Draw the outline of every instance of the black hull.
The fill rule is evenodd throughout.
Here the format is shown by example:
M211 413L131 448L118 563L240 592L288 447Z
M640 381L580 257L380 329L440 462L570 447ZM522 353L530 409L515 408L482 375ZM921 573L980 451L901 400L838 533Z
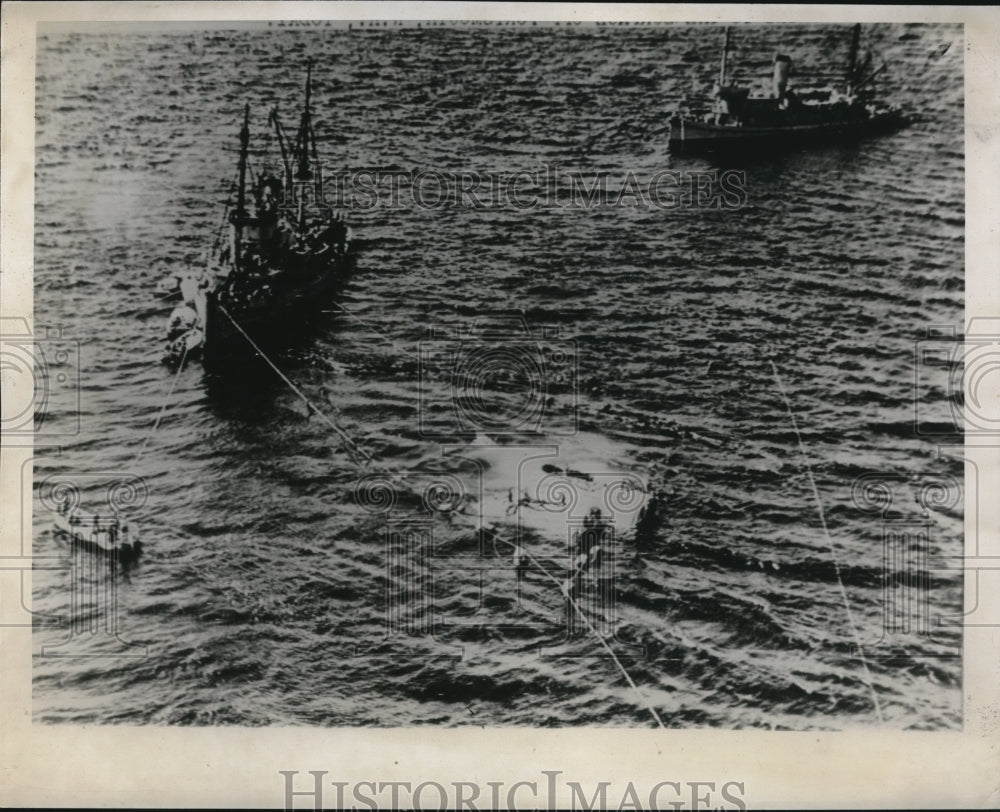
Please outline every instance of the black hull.
M354 270L356 259L354 248L350 248L310 281L293 289L276 294L254 306L238 307L222 304L218 292L208 292L206 299L206 326L202 357L203 364L214 372L224 372L227 368L260 360L258 349L267 354L285 349L303 339L309 331L309 323L323 308L328 307Z
M670 151L677 153L717 153L738 154L783 151L809 145L851 141L888 134L905 127L909 122L903 115L890 113L879 117L861 121L828 122L820 124L765 127L723 126L694 121L672 121L669 139Z

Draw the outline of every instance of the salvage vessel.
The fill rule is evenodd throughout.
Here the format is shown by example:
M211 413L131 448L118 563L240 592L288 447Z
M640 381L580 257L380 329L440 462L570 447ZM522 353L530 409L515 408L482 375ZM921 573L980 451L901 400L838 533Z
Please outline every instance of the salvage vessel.
M310 317L326 305L354 268L356 257L352 234L341 213L325 202L323 192L323 169L318 155L311 108L311 64L307 71L304 105L295 138L288 137L274 108L269 117L280 152L280 169L265 165L256 173L250 162L250 107L246 104L240 134L235 197L226 208L226 240L218 239L207 267L202 272L175 274L162 289L183 301L169 316L165 360L176 365L199 354L205 364L219 368L230 362L251 358L286 345L302 334Z
M886 63L873 69L870 57L859 61L860 25L855 25L852 32L848 61L842 83L836 86L796 89L788 83L792 72L792 58L782 53L775 54L770 88L756 90L729 80L727 66L730 49L730 29L726 28L719 73L708 104L683 103L669 118L669 144L672 152L744 151L794 146L817 141L856 138L891 132L906 125L909 121L900 108L877 102L874 81L888 68Z

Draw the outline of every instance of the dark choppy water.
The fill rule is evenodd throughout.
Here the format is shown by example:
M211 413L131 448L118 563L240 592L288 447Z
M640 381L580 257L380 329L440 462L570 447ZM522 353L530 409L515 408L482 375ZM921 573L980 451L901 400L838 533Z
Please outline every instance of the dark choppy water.
M36 482L55 474L80 482L86 507L96 508L107 482L123 471L146 479L149 500L134 511L149 545L143 561L117 583L121 638L149 649L145 659L35 657L34 711L40 721L218 724L406 725L411 724L648 725L647 710L592 638L564 639L562 608L551 582L529 570L518 593L507 560L487 549L485 576L452 558L476 548L461 520L433 520L435 559L404 556L393 571L422 579L433 564L437 616L452 623L438 637L386 634L384 517L357 495L358 470L327 426L267 374L240 386L208 379L197 363L182 372L159 431L149 434L172 381L158 360L164 313L153 308L155 282L168 270L201 262L218 224L241 105L253 103L257 131L276 100L291 117L306 55L316 57L317 132L333 164L444 170L537 170L545 161L592 174L713 169L708 161L668 158L661 122L674 99L714 75L720 34L716 28L667 26L600 30L445 28L48 33L38 40L35 314L82 343L82 432L61 448L38 446ZM448 432L450 379L438 374L421 387L417 348L429 328L460 327L481 316L522 316L532 328L559 328L558 346L578 359L578 381L555 386L534 444L558 447L562 464L612 476L630 475L671 491L669 520L640 559L628 547L618 569L614 625L628 669L669 726L832 728L875 723L833 564L768 358L775 358L802 428L846 588L888 725L932 729L960 725L960 634L954 625L882 634L883 616L927 601L933 618L960 610L962 581L940 563L961 550L961 506L932 506L925 587L914 592L896 570L884 579L882 518L850 498L855 478L872 471L898 477L890 522L924 522L914 497L926 481L963 474L961 465L912 432L913 348L927 324L959 323L963 306L963 160L962 35L959 27L884 26L867 33L893 66L881 89L923 117L905 132L853 146L819 148L746 163L747 206L737 211L537 207L534 211L377 208L350 214L366 249L342 302L358 319L334 313L282 364L313 400L376 456L371 471L421 471L397 479L393 525L427 520L420 493L444 471L476 495L489 524L505 528L506 489L537 485L537 471L503 450L473 447L448 456L419 432L419 417ZM846 27L740 28L735 64L762 77L777 43L807 72L845 59ZM73 610L70 554L36 509L35 555L63 556L63 565L35 572L35 611L68 617ZM524 510L525 542L536 555L555 560L567 543L564 517ZM486 407L502 417L517 412L519 382L487 380ZM99 633L80 638L92 653L115 648ZM39 625L37 646L58 644L64 633ZM946 402L925 403L934 419L946 420Z

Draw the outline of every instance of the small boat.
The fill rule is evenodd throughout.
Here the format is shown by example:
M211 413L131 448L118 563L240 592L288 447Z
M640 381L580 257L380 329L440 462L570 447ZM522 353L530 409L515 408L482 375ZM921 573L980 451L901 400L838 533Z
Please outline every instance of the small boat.
M323 201L323 170L317 151L311 108L311 63L307 71L304 106L294 141L286 135L275 108L268 117L280 149L280 168L262 165L249 183L250 105L245 106L241 130L235 203L227 208L228 240L212 252L212 261L205 270L178 274L159 285L163 299L179 295L181 302L170 315L164 359L172 364L200 354L204 364L219 367L226 363L254 357L269 349L278 349L301 335L308 319L326 305L354 268L356 254L351 231L341 215Z
M730 31L726 28L718 81L713 89L711 104L700 108L684 104L669 118L669 144L672 152L737 152L772 148L779 149L825 140L865 137L890 132L906 126L909 120L899 108L878 103L875 98L874 79L888 68L885 63L872 71L870 58L859 62L860 24L853 27L848 63L842 86L797 90L789 85L792 59L782 53L775 56L771 88L753 93L749 87L727 82L727 62L730 46Z
M69 501L63 501L52 514L56 532L68 537L73 544L93 552L105 553L121 563L130 563L135 561L141 553L143 548L137 529L121 521L117 515L102 517L97 514L90 514L71 507Z

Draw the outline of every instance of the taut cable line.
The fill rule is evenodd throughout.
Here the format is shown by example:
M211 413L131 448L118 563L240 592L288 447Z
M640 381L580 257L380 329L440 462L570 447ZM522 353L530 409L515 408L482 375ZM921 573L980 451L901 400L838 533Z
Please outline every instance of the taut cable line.
M858 657L861 663L865 682L869 690L877 719L880 724L884 722L882 711L874 686L872 677L847 593L842 579L841 570L828 528L822 503L796 419L781 378L775 364L770 362L774 377L788 413L803 461L803 466L808 477L822 528L834 566L840 593L858 652Z
M573 609L607 652L623 675L628 684L654 719L658 727L665 729L665 725L657 712L608 643L604 635L600 634L577 601L572 597L569 583L561 584L543 564L520 545L503 537L494 529L493 534L496 539L511 546L515 551L519 551L538 568L540 572L558 588ZM260 348L239 324L223 305L219 304L219 308L240 334L290 389L300 398L342 439L350 451L361 457L363 461L362 466L366 465L373 460L372 454L356 443L343 429L338 426L317 407L311 401ZM159 417L153 431L160 423ZM345 308L339 308L346 313L350 314ZM175 385L180 369L174 379ZM182 355L181 366L184 360Z
M168 407L183 368L187 355L187 347L186 343L180 359L177 371L174 376L171 385L152 428L146 437L135 458L132 463L132 466L139 462L144 454L149 441L159 427Z
M593 625L583 610L571 595L569 583L561 584L544 565L521 545L502 536L494 529L492 533L496 540L509 545L530 560L547 579L553 582L599 642L611 657L640 701L647 709L657 724L662 729L666 728L658 713L626 669L605 638ZM454 515L471 523L471 519L460 514ZM578 574L579 570L573 574Z
M371 461L372 455L351 438L342 428L338 426L307 397L261 349L231 315L220 302L219 309L229 320L235 328L257 353L293 392L306 403L309 408L313 411L343 440L349 451L358 455L363 459L365 465Z

